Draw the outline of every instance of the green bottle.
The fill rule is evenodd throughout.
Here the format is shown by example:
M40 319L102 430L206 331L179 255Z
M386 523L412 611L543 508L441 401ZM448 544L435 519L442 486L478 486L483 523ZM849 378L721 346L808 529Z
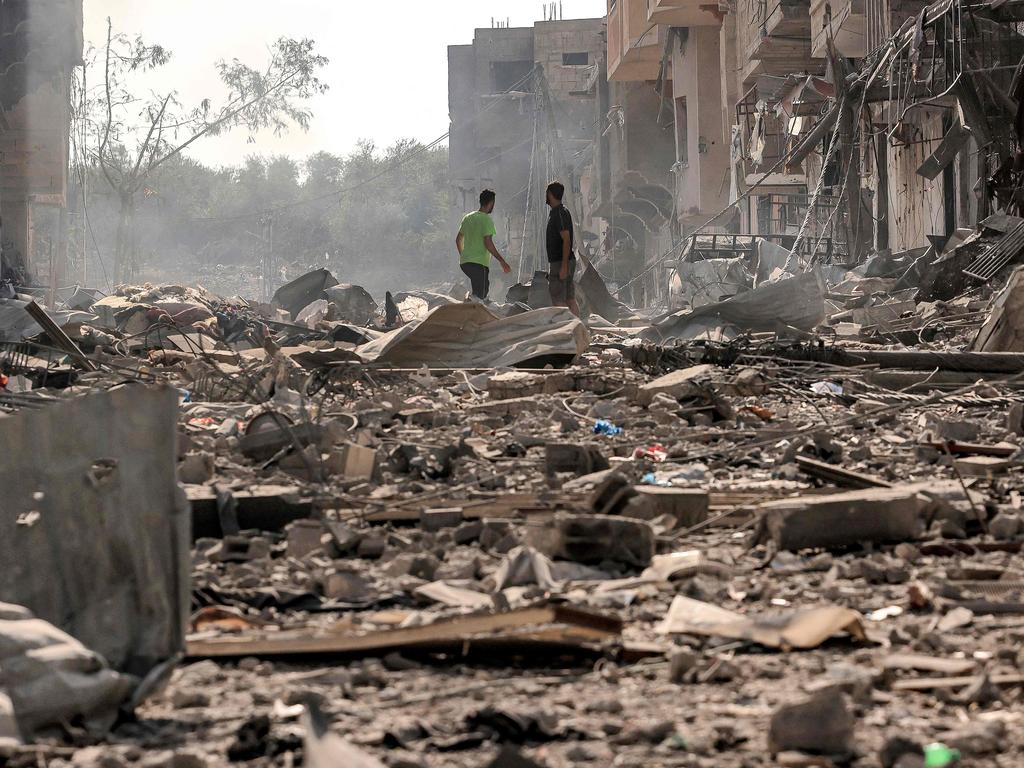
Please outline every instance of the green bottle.
M954 765L959 762L961 758L960 750L952 749L941 743L933 743L924 746L924 768L943 768Z

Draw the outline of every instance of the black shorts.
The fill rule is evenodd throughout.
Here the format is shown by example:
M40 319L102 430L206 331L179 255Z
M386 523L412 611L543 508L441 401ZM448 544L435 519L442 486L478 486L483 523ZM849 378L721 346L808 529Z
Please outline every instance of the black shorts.
M575 299L575 289L574 278L576 267L576 258L571 258L568 263L568 274L567 279L563 281L560 277L562 261L550 261L548 279L550 295L552 304L556 306L567 306L568 302Z
M481 299L487 299L489 291L489 267L473 262L461 262L461 269L470 278L472 294Z

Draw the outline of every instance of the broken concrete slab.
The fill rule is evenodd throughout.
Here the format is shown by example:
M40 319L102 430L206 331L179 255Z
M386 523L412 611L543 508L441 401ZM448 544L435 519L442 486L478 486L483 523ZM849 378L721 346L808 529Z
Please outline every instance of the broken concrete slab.
M264 484L229 491L234 507L235 523L238 528L268 531L281 531L289 522L310 516L313 509L311 501L298 486ZM218 495L215 489L204 486L188 486L185 491L191 510L191 526L193 538L217 537L233 532L224 529L218 506Z
M967 456L955 459L954 464L957 471L964 477L977 477L984 478L1004 474L1014 464L1011 460L994 456L979 456Z
M708 492L702 489L665 487L645 485L635 485L635 490L649 501L656 515L667 515L675 519L679 527L687 528L705 521L709 515L710 497Z
M706 379L717 369L714 365L702 364L673 371L642 385L636 390L633 400L638 404L644 406L650 405L658 394L665 394L677 400L699 395L707 386Z
M758 529L755 539L760 542L771 541L780 549L794 551L807 548L829 548L855 546L867 541L879 543L912 541L923 533L921 514L926 503L916 491L896 488L872 488L822 496L805 496L768 502L760 506Z
M183 647L189 604L189 526L187 508L176 478L178 392L170 387L123 386L0 419L0 442L5 448L5 460L0 463L0 482L5 500L0 508L0 556L7 565L0 572L0 600L22 604L106 658L112 668L142 677L178 656ZM19 517L34 511L39 517L33 525L19 524Z
M257 460L268 460L283 449L292 446L303 447L321 441L325 430L319 425L310 423L294 425L291 420L279 414L268 413L261 415L259 423L254 419L250 424L245 435L239 438L239 450L248 457Z

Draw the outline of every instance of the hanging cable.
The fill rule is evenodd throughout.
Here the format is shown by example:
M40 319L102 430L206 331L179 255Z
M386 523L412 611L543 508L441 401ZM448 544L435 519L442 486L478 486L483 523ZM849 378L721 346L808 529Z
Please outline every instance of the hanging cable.
M524 211L523 229L521 243L521 250L518 269L517 282L521 283L523 278L523 272L530 208L532 201L532 189L537 146L537 135L539 116L535 103L530 164Z

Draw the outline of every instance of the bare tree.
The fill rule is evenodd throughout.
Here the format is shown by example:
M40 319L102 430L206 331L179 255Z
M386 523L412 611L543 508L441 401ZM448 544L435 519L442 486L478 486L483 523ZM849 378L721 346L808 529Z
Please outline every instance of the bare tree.
M217 62L216 70L226 95L217 106L210 97L191 107L182 104L176 90L139 97L132 90L139 87L145 73L164 66L171 59L171 52L159 45L149 45L140 37L131 38L114 32L110 19L105 47L90 51L84 76L98 85L83 94L75 109L76 135L84 136L81 161L96 165L120 203L113 268L116 283L128 278L136 262L139 245L135 223L136 202L152 172L204 137L219 135L240 127L253 133L271 129L278 136L294 126L307 131L312 114L307 106L310 98L328 90L318 75L329 60L316 53L313 40L280 38L271 46L269 61L259 70L237 60Z

